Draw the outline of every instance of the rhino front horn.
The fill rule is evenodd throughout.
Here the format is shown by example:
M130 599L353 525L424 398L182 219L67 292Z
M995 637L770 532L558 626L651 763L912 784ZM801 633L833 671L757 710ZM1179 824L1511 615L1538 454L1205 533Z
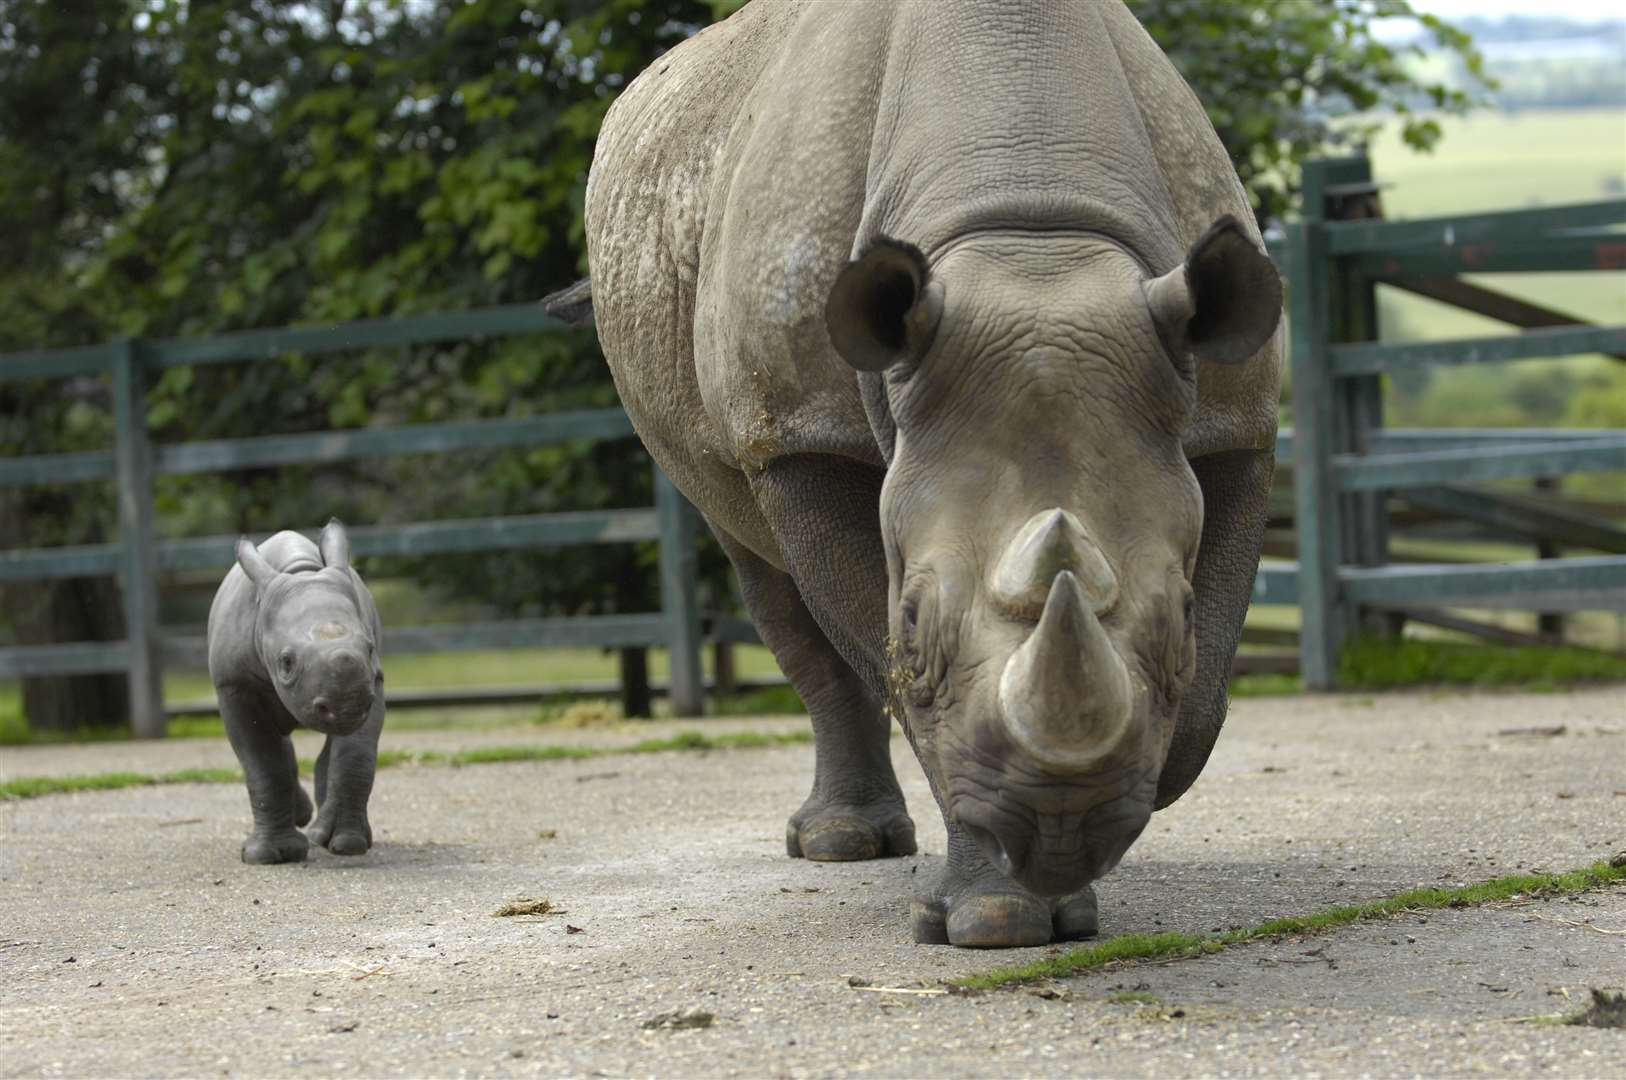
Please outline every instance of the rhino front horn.
M1058 507L1034 514L1013 538L996 566L990 584L995 602L1009 614L1022 618L1037 619L1045 605L1058 574L1068 570L1077 577L1092 613L1102 616L1115 605L1119 594L1116 577L1099 549L1075 515Z
M1055 576L1035 631L1011 657L1001 675L998 694L1000 712L1010 738L1042 765L1073 771L1091 765L1116 744L1133 708L1132 689L1127 669L1090 606L1079 580L1071 571L1064 570Z

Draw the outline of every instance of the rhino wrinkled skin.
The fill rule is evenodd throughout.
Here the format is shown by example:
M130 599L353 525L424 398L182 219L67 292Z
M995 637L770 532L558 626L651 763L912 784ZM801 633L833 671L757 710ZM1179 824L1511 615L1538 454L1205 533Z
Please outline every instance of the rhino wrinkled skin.
M366 807L372 789L385 710L379 618L371 594L349 562L349 540L336 519L323 528L319 545L292 531L279 532L257 547L245 538L238 542L236 563L224 578L211 606L208 624L209 666L226 732L245 773L254 825L240 852L246 863L298 862L306 857L310 839L340 855L363 855L373 843ZM314 767L315 805L302 787L290 733L299 726L327 734ZM315 816L308 839L300 830Z
M913 905L916 940L978 946L1029 945L1096 932L1094 881L1115 864L1154 811L1179 797L1200 772L1226 714L1226 684L1261 547L1276 425L1281 290L1232 167L1195 97L1119 0L933 0L917 3L756 1L664 55L615 101L600 134L586 199L592 313L621 398L649 452L706 518L735 564L753 620L812 713L817 753L812 792L787 826L790 855L837 861L914 853L915 835L887 754L891 716L909 736L949 828L944 873Z

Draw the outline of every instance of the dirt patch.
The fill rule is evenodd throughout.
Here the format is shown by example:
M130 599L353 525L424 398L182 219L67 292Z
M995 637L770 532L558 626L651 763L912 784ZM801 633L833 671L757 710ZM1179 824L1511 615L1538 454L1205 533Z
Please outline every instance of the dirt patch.
M491 914L495 917L533 916L546 915L555 912L555 906L548 898L521 898L504 904Z

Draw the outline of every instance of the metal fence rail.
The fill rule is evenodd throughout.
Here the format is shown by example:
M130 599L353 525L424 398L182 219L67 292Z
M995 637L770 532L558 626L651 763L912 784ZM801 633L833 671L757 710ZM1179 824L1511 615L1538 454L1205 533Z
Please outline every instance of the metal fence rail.
M146 428L145 387L152 372L175 366L272 360L291 352L310 354L554 331L563 325L532 304L351 323L315 328L281 328L196 339L126 340L101 345L0 356L0 381L108 374L113 390L115 438L109 450L0 459L0 485L59 484L113 479L118 491L118 541L101 544L0 552L0 582L108 575L120 578L125 611L125 639L117 642L72 642L0 648L0 678L124 671L129 675L132 730L143 737L163 735L165 717L160 675L163 662L200 662L203 639L164 636L157 625L158 572L229 567L237 537L219 536L160 541L154 536L153 477L296 464L325 464L356 458L551 444L578 439L618 439L633 436L632 426L620 408L562 412L534 417L426 424L152 445ZM654 507L419 522L349 529L356 555L413 555L566 545L658 541L662 610L651 613L390 628L391 648L435 650L586 645L614 647L665 645L671 650L670 695L677 715L696 715L703 707L701 615L696 604L695 512L657 469Z

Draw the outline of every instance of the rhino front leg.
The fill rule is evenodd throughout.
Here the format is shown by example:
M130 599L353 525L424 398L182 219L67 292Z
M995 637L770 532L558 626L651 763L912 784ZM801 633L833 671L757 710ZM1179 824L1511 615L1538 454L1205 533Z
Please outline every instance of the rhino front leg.
M297 761L289 733L259 693L219 686L218 697L225 730L245 775L254 827L241 847L241 859L248 864L270 864L302 861L307 856L308 841L296 826L302 816L308 821L311 803L299 784Z
M815 774L811 794L787 824L787 854L819 861L848 861L912 854L916 849L914 829L890 761L890 724L876 698L828 640L808 610L791 578L722 532L714 529L738 573L744 600L761 635L810 712L815 740Z
M317 816L309 837L335 855L362 855L369 850L373 837L367 810L376 772L378 744L384 720L385 703L381 689L375 698L367 723L348 736L328 736L315 765Z
M912 904L912 928L915 942L926 944L950 944L962 947L1003 948L1039 945L1094 936L1098 928L1096 897L1092 888L1058 899L1040 898L1012 882L987 861L977 844L953 821L949 823L946 862L937 884Z

